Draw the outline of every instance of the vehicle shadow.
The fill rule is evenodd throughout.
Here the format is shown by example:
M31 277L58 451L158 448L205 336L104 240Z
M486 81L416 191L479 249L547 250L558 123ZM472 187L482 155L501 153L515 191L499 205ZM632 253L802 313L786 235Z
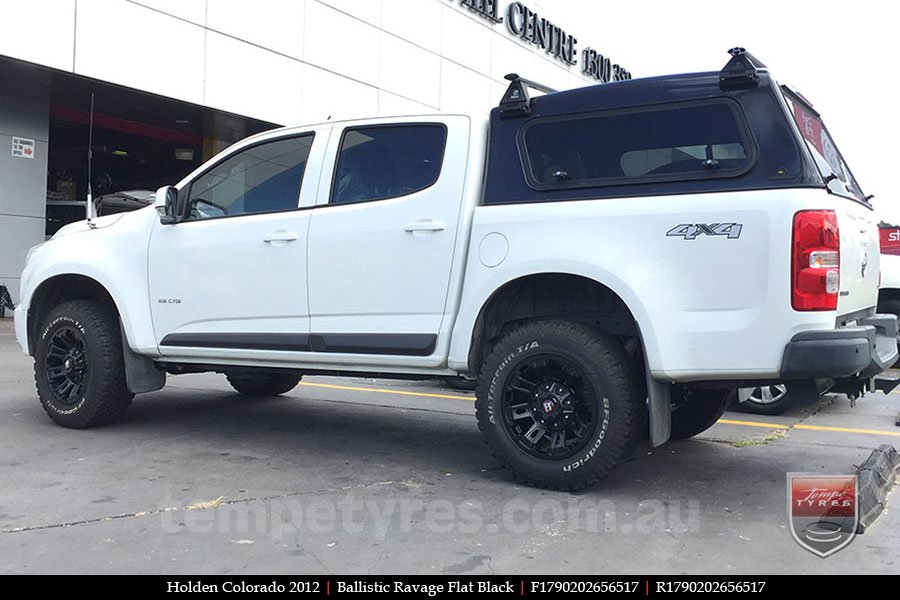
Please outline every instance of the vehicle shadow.
M450 475L463 476L474 486L479 482L509 486L515 481L490 454L472 416L430 410L377 406L309 398L300 387L288 396L250 399L229 392L184 390L176 388L140 397L126 417L118 424L93 431L104 437L125 435L130 441L170 439L182 454L201 468L214 470L243 463L255 471L266 468L295 473L297 481L309 474L325 474L337 484L347 484L375 478L397 481L439 482ZM743 447L716 441L693 439L653 448L644 440L630 459L596 486L576 494L590 497L643 496L658 498L696 498L699 491L727 488L782 490L786 471L808 469L809 455L821 454L821 450L778 452L770 445Z

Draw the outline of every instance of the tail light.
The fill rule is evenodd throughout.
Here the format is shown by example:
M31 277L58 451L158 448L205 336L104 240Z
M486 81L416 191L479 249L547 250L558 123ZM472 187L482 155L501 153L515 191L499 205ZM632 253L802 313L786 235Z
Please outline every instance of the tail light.
M836 213L830 210L809 210L796 213L793 222L792 259L792 307L799 311L815 311L836 310L840 285L840 236Z

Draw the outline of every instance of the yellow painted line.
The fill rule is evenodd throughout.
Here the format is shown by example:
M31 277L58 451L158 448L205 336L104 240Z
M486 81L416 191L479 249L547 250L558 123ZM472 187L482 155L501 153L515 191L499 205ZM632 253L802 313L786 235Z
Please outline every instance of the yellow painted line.
M470 401L474 402L475 398L466 396L431 393L406 391L365 387L347 386L321 383L305 382L300 381L300 385L312 387L349 391L356 391L374 393L397 395L458 400Z
M723 419L719 419L716 423L735 425L773 429L789 429L792 427L781 424L750 421Z
M833 426L821 426L804 424L800 423L790 426L781 424L750 421L745 421L725 419L720 419L717 423L742 426L784 430L792 429L844 433L854 433L872 435L883 435L900 437L900 432L881 430L839 427Z
M878 435L895 436L900 437L900 432L896 432L881 430L865 429L851 428L797 424L792 428L797 429L820 431L825 431L847 433L854 433L874 435Z
M880 430L799 424L789 425L756 421L750 421L726 419L721 419L716 423L731 425L780 430L788 430L792 429L844 433L851 433L900 437L900 432ZM338 390L418 397L458 400L473 402L476 398L469 396L443 394L357 386L352 386L307 382L300 381L300 385L304 386Z

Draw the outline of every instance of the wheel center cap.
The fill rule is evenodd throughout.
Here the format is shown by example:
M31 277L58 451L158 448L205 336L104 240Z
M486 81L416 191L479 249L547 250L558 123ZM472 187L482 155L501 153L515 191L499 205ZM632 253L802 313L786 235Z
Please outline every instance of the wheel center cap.
M64 363L64 370L67 372L71 371L73 367L73 362L71 358L67 358Z
M556 409L555 402L549 399L545 399L542 403L541 407L542 411L545 415L550 415L554 413Z

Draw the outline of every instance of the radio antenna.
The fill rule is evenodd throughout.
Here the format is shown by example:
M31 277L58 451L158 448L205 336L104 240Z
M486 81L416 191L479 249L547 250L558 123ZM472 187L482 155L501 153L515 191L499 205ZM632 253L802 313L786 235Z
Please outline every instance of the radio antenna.
M95 211L95 207L93 202L91 185L92 175L93 136L94 106L94 94L92 91L91 96L89 123L89 139L87 159L87 187L86 210L86 219L88 227L92 229L97 226L93 223L93 219L96 218Z

